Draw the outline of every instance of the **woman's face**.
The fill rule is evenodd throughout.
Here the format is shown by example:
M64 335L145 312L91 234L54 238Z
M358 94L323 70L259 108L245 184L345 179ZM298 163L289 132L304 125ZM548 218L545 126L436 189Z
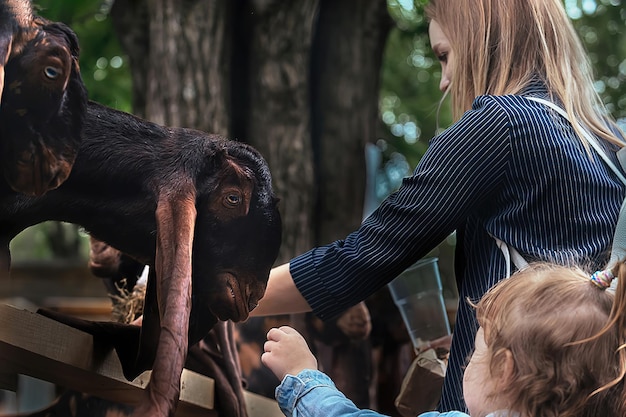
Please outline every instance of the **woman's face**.
M442 67L442 74L439 88L443 93L447 90L451 81L452 71L452 67L454 63L454 56L450 47L449 41L439 25L435 20L431 20L429 27L429 35L431 46Z

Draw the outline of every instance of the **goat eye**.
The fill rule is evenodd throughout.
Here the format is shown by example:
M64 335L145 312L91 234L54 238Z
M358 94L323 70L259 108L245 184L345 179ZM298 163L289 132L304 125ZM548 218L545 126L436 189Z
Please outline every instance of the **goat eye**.
M226 196L226 203L231 206L236 206L240 204L241 200L241 196L237 194L230 194Z
M52 80L53 80L57 79L60 75L61 74L61 70L55 67L49 66L48 66L44 68L44 73L46 77Z

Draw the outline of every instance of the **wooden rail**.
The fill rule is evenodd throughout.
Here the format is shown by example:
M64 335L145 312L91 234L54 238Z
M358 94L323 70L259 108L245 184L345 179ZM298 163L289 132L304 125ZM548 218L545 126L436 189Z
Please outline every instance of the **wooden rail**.
M136 405L150 377L150 371L145 372L133 381L128 381L123 375L120 362L112 347L95 344L93 336L38 314L6 305L0 305L0 389L15 391L17 387L17 375L23 374L115 402L132 405ZM176 413L177 417L197 416L212 417L218 415L214 406L214 380L186 369L182 372L179 404ZM246 391L246 403L250 416L282 416L276 402Z

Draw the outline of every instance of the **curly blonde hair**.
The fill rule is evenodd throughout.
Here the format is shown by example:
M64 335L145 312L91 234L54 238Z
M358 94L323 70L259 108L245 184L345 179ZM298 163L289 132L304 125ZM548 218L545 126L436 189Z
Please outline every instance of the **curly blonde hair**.
M473 100L480 95L497 95L518 94L536 77L543 79L553 98L561 102L570 119L577 120L594 134L622 147L624 143L616 134L624 135L609 114L594 87L593 71L585 49L565 11L561 0L431 0L425 10L428 19L435 20L441 27L446 36L455 55L455 63L448 92L452 99L453 112L456 120L471 107ZM579 137L586 143L581 132L577 131Z
M579 268L571 268L538 262L499 283L483 296L476 306L477 320L483 328L492 366L492 374L498 374L500 359L509 351L514 363L512 376L497 394L512 401L511 408L525 415L548 417L626 416L626 392L624 378L626 371L626 266L623 262L614 269L619 282L616 293L602 290L590 281L588 273Z

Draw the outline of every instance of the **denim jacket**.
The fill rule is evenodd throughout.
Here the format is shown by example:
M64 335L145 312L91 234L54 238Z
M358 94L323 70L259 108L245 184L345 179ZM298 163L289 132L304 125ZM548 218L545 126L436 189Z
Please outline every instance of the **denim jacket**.
M383 415L372 410L360 409L350 400L343 395L335 386L332 380L325 374L316 370L303 370L297 376L286 375L280 385L276 388L275 395L281 410L288 417L382 417ZM417 417L470 417L466 414L458 411L443 412L429 412L421 414Z

